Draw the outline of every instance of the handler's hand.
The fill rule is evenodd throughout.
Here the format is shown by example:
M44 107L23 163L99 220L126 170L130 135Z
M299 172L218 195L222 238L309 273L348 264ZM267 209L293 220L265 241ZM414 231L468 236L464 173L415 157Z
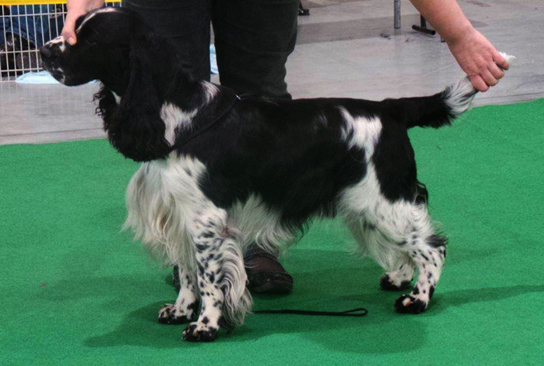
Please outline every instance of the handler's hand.
M479 32L473 28L470 31L464 34L454 41L448 43L450 50L463 70L469 77L475 89L479 91L484 92L488 90L490 86L495 86L504 75L504 70L508 69L509 65L506 59L502 57L492 44Z
M75 24L77 19L81 16L92 10L99 8L103 6L105 0L69 0L67 3L67 10L68 10L64 26L61 35L67 40L70 45L74 45L77 41L75 30Z

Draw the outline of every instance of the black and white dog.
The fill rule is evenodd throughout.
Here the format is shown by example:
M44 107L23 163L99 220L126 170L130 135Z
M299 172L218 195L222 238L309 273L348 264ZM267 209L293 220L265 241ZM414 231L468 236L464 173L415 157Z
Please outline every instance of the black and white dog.
M289 101L275 101L254 97L239 98L231 89L194 79L182 70L168 42L154 35L136 14L125 9L103 8L81 17L76 24L78 43L72 47L60 37L47 43L41 51L44 66L62 83L73 87L98 78L104 85L97 95L101 115L111 144L125 157L143 163L128 185L127 196L128 218L126 223L162 262L180 267L181 290L175 304L160 309L159 321L169 323L190 322L184 332L184 340L209 341L215 339L221 326L228 328L242 323L251 306L251 299L247 290L243 254L251 244L278 255L284 245L293 241L311 219L339 215L351 230L362 252L374 258L387 272L380 281L385 290L407 289L417 269L417 279L411 293L401 296L395 303L396 310L403 313L420 313L426 309L439 279L446 254L446 238L436 233L427 210L427 189L417 180L416 165L407 130L415 126L439 128L467 110L476 92L467 79L433 96L384 100L380 102L349 99L305 99Z

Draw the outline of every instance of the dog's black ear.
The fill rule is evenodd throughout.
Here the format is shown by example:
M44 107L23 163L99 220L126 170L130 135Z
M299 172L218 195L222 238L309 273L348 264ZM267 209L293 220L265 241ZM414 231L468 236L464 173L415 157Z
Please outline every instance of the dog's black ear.
M143 162L165 158L170 153L170 145L165 138L165 131L166 127L160 116L161 104L157 88L161 85L155 85L153 75L157 65L153 59L158 56L154 51L156 45L151 34L141 35L132 42L130 52L130 67L128 85L126 90L121 99L120 103L110 117L104 119L105 129L108 133L108 138L113 146L126 157L139 162Z
M94 95L94 101L99 103L96 109L96 114L103 118L105 122L106 121L110 120L115 112L117 108L117 103L114 96L113 92L102 83L100 90Z

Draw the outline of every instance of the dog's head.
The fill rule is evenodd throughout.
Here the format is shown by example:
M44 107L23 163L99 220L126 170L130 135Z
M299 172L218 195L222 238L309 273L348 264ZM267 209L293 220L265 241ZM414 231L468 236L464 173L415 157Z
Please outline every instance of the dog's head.
M152 34L135 13L125 9L108 7L93 11L79 18L76 22L77 43L72 46L61 36L54 39L45 44L40 50L44 68L50 72L59 82L69 86L80 85L96 79L108 82L119 82L119 79L126 76L122 70L128 70L131 53L135 53L140 44Z
M160 116L161 107L164 103L164 94L168 90L179 67L175 54L166 40L156 36L135 12L120 8L103 8L91 12L79 18L76 23L77 43L72 46L60 36L44 45L41 50L43 65L58 81L69 86L80 85L96 79L100 80L104 86L96 96L99 102L98 113L104 118L104 127L113 146L125 156L137 161L146 161L164 158L170 151L169 144L165 139L165 125Z

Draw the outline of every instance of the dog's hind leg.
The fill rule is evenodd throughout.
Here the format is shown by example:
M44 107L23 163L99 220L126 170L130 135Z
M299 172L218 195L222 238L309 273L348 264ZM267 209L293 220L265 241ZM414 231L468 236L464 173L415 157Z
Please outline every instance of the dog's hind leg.
M377 225L382 231L401 252L405 253L415 265L418 273L416 282L411 293L400 297L395 304L395 309L402 313L421 313L427 308L441 274L446 254L446 238L436 235L429 216L426 205L401 201L394 203L384 203L377 211L382 219Z
M196 290L196 279L193 273L183 269L178 265L178 269L180 284L180 288L178 296L174 304L166 304L160 309L157 321L162 324L180 324L187 323L192 320L193 317L198 309L198 302Z
M416 283L411 293L400 297L395 304L396 311L403 313L420 313L426 309L439 279L445 258L446 238L436 235L425 205L404 201L390 202L386 200L375 200L362 202L351 199L344 201L343 207L345 220L362 248L363 253L372 257L389 272L380 280L382 287L400 289L408 285L414 272L413 265L417 270L418 274Z
M395 308L398 312L405 313L419 313L425 310L432 297L441 274L446 254L446 250L447 238L431 233L414 230L407 238L405 246L405 250L416 265L418 271L418 275L416 283L411 293L401 296L395 303Z
M225 211L217 208L212 205L203 210L190 224L189 231L193 242L196 262L198 268L197 282L201 303L200 312L197 321L190 323L184 332L184 339L190 341L213 341L216 337L220 327L230 329L234 326L242 323L245 315L251 306L251 298L246 288L247 277L244 266L237 229L227 227L227 215Z
M374 225L368 222L366 218L359 214L351 214L345 218L345 222L358 244L358 250L361 254L373 257L387 272L380 278L380 285L383 290L392 291L396 291L406 289L410 284L414 275L414 264L409 255L401 251L395 243L394 243Z

